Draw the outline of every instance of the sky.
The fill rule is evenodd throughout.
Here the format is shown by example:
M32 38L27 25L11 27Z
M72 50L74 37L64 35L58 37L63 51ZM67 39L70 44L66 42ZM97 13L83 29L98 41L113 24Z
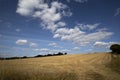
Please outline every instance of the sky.
M50 53L51 54L59 52L66 52L70 54L83 53L103 52L110 51L109 49L110 45L118 43L119 45L120 41L120 0L0 0L0 57L22 56L34 56L40 54L42 55Z

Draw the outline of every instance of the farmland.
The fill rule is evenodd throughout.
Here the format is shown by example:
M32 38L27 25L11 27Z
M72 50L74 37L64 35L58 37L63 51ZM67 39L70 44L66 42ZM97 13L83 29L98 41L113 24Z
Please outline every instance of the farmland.
M110 66L106 65L110 63L112 59L110 54L106 53L93 53L91 54L73 54L58 56L43 57L33 58L20 59L8 60L0 60L0 80L119 80L119 76L120 76L119 72L117 72L109 67ZM120 69L120 68L116 67L119 69Z

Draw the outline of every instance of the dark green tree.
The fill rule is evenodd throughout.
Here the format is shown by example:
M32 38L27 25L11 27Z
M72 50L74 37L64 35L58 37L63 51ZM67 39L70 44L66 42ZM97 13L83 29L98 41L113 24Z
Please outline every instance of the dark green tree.
M67 55L67 53L64 53L64 55Z
M62 52L58 52L57 56L58 55L63 55L63 53Z
M114 53L120 54L120 45L118 44L114 44L110 46L110 51L111 49L113 54Z

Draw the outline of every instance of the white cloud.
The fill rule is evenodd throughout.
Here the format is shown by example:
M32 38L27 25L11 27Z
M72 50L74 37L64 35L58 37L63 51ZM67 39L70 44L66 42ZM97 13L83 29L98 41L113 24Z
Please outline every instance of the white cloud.
M17 45L27 45L31 47L37 47L38 45L39 44L35 43L29 41L25 39L18 39L16 42Z
M57 25L62 27L66 26L66 23L64 22L58 22Z
M80 50L80 47L74 47L73 50Z
M105 42L95 42L94 45L96 47L105 47L109 45L109 43Z
M57 43L53 42L48 44L50 45L48 46L58 47Z
M16 44L19 45L24 45L28 43L28 41L24 39L20 39L16 41Z
M77 27L73 28L69 28L71 29L67 28L61 28L57 29L54 36L57 35L55 38L60 37L62 37L60 38L64 40L64 38L65 38L69 37L67 38L72 37L76 37L76 36L84 34L84 32L83 31L79 31L81 30Z
M76 26L80 27L81 30L92 30L96 28L101 24L97 23L95 24L79 24Z
M71 50L65 49L60 49L62 50L54 49L42 48L40 49L33 49L33 51L36 51L43 54L52 54L55 53L53 54L60 52L69 52Z
M70 28L72 29L67 28L63 28L57 29L54 36L52 37L55 38L61 38L61 40L64 40L73 41L73 39L85 33L81 31L80 32L79 28L75 27L76 28Z
M120 8L117 8L116 11L117 12L113 15L116 16L120 15Z
M42 48L38 50L44 52L44 51L47 52L51 50L47 48Z
M32 15L34 10L34 8L38 7L36 6L39 5L40 1L43 1L41 0L19 0L19 2L18 7L16 12L24 16Z
M97 31L107 31L109 29L107 28L101 28L99 29L95 30Z
M88 49L88 51L93 51L93 49Z
M109 32L105 30L97 31L90 33L89 33L83 30L93 30L97 28L100 24L99 23L93 24L80 24L76 26L73 28L66 28L66 23L61 21L62 17L68 15L69 13L71 17L72 13L68 7L66 7L68 6L59 2L54 1L48 4L43 2L45 0L19 0L18 7L16 12L24 16L29 16L40 19L41 21L41 25L42 25L44 29L48 29L48 30L52 31L53 35L54 34L53 38L60 38L61 40L65 40L70 41L77 44L82 45L80 46L86 45L90 43L91 43L102 40L112 35L114 33L110 32ZM74 0L81 3L88 1L86 0Z
M39 49L33 49L33 51L39 51Z
M113 44L120 44L120 42L109 42L108 48Z
M84 31L81 31L79 27L74 27L76 28L69 28L71 29L67 28L61 28L57 29L53 37L54 38L61 38L59 39L64 40L71 41L82 46L85 45L89 44L90 43L98 41L106 38L112 35L114 33L105 31L99 31L91 33L88 33Z
M80 3L88 2L87 1L89 0L73 0Z
M54 34L53 38L58 38L62 36L60 35L56 33L57 34Z
M35 43L30 43L30 47L36 47L39 46Z
M18 13L24 16L29 16L41 19L42 21L41 25L46 29L48 29L52 31L54 31L59 27L65 26L66 25L65 22L60 22L61 18L66 15L64 13L71 13L69 9L68 12L67 12L64 10L68 8L67 5L65 5L59 2L54 1L49 4L51 5L49 5L46 3L44 3L44 0L19 0L18 7L16 11Z
M16 32L20 32L22 30L20 29L15 29Z
M102 42L98 41L94 43L94 47L104 47L108 48L113 44L119 44L119 42Z
M62 11L62 13L64 16L68 16L68 17L73 15L73 14L70 9L67 9L67 11L65 10Z
M66 0L68 3L72 1L74 1L80 3L84 3L88 1L89 0Z

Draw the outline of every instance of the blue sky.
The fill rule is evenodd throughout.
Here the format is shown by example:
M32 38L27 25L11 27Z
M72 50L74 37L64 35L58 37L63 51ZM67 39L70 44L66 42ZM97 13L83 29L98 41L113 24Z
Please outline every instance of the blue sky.
M120 35L119 37L120 31L120 0L0 0L0 56L2 57L17 56L34 56L38 54L56 53L60 51L62 52L75 53L101 52L108 51L109 51L109 47L111 44L118 43L120 42Z

